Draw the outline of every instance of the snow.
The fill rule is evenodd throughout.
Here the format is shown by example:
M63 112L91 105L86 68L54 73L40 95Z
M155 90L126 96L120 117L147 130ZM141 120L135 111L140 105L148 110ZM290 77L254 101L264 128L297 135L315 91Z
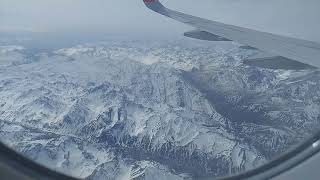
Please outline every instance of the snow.
M17 46L0 46L0 134L3 141L28 157L51 168L78 177L98 180L107 177L111 179L130 179L142 177L146 179L182 179L190 176L211 175L215 176L226 175L235 169L240 171L250 169L266 162L269 157L283 152L301 139L295 134L308 135L318 122L320 111L320 86L319 75L315 72L276 71L243 66L241 60L253 54L251 50L245 50L232 43L228 44L199 45L191 41L153 43L141 41L135 42L108 42L104 44L86 44L57 50L49 53L43 52L30 57L27 49ZM216 169L208 165L213 162L223 164Z

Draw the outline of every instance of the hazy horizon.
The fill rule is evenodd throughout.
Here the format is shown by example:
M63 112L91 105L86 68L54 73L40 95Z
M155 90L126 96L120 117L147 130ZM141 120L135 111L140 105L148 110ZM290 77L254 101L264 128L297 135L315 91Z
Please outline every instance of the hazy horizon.
M184 32L192 29L192 28L164 17L152 12L144 6L142 0L124 0L120 1L104 0L94 0L90 1L80 0L30 0L21 2L16 0L0 0L0 32L14 32L18 31L35 32L57 32L61 33L70 32L100 33L121 34L136 34L171 35L180 35ZM320 26L318 22L320 15L318 8L320 5L320 1L316 0L302 1L304 0L270 0L266 1L262 0L202 0L201 2L193 0L177 0L173 1L165 0L161 1L170 8L175 9L190 14L225 23L237 25L254 29L320 42Z

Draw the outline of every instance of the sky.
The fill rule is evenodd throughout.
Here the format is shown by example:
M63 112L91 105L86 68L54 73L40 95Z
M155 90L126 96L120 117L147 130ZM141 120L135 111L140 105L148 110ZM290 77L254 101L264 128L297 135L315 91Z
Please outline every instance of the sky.
M127 34L141 33L160 34L166 34L170 35L181 34L185 31L191 30L192 28L169 19L152 12L144 6L142 0L22 0L0 0L0 31L21 31L44 32L81 32L98 33L96 32ZM320 13L319 9L320 5L320 0L161 0L165 5L173 9L209 19L250 28L262 31L270 32L320 42Z

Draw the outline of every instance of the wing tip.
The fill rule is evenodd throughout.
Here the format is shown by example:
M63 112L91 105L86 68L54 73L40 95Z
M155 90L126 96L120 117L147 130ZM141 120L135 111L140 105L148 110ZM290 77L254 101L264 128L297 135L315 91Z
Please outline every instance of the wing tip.
M150 9L156 12L166 16L169 16L166 8L161 4L159 0L143 0L144 4Z
M146 4L150 3L159 2L159 0L144 0L142 1Z
M143 0L144 4L148 5L154 3L160 3L159 0Z

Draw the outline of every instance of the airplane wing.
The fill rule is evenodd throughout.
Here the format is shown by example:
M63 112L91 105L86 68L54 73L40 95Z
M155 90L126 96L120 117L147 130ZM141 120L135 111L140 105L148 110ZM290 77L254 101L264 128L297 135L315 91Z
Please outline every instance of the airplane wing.
M263 67L268 67L280 58L278 64L284 66L288 65L295 67L294 69L301 69L298 67L316 68L320 68L320 44L315 42L297 39L254 30L209 20L197 17L171 10L165 7L157 0L143 0L146 6L150 9L158 13L178 21L195 27L197 30L185 33L185 36L201 39L221 41L224 40L230 40L264 51L274 54L274 57L258 59L247 64L255 65ZM286 64L282 64L283 61Z

